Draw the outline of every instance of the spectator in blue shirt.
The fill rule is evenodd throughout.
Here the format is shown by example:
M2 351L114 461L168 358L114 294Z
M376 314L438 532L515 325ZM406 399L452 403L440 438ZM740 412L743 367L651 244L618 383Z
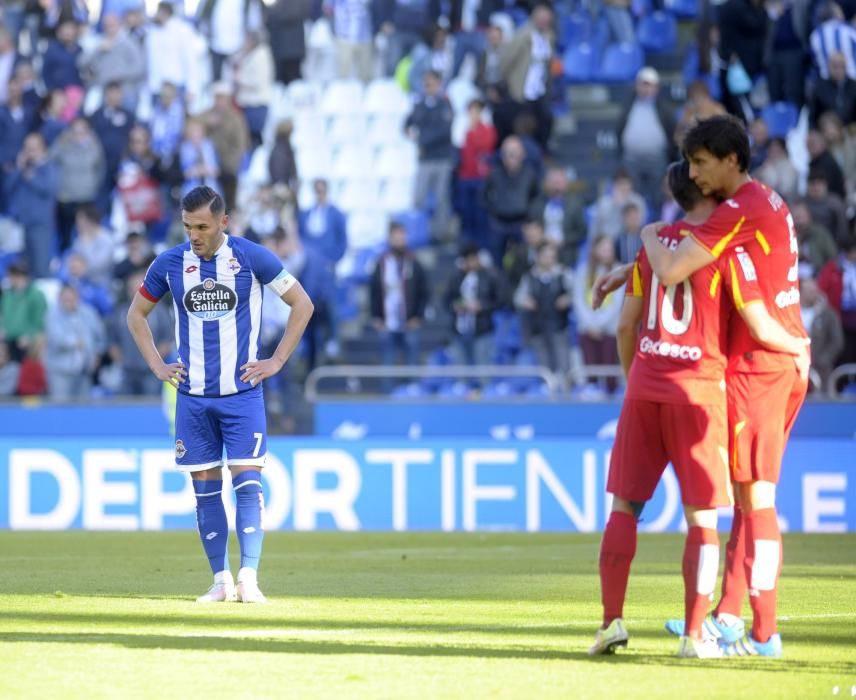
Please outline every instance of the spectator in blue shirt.
M47 146L51 147L68 125L64 115L67 105L67 100L64 91L60 89L55 89L50 91L43 101L41 110L37 118L39 132L45 140Z
M102 318L107 318L113 309L113 299L109 289L92 278L89 271L87 260L81 253L71 252L66 259L65 268L60 275L60 279L66 284L78 291L81 301L95 309Z
M184 129L184 108L177 94L177 89L175 85L168 82L164 82L157 100L154 104L150 123L151 145L153 151L159 158L171 160L177 153Z
M344 214L335 206L328 202L328 182L323 179L316 179L313 184L316 199L316 203L309 209L301 213L299 219L299 228L301 239L306 247L318 253L327 261L329 265L334 266L343 256L347 248L347 241L346 220Z
M24 104L19 81L14 78L9 81L7 88L7 103L0 105L0 169L9 170L13 168L18 154L24 142L26 135L31 131L32 123L32 116Z
M103 105L90 118L90 123L100 141L104 151L106 170L104 190L102 194L102 199L106 199L115 184L118 168L122 155L128 144L130 131L134 125L134 115L122 106L123 92L121 84L117 82L112 82L105 87Z
M64 88L83 85L78 66L82 51L78 43L78 29L75 22L62 22L57 29L56 39L50 41L43 59L42 78L47 89Z
M50 262L56 246L56 224L55 220L57 177L55 165L48 159L45 139L39 133L32 133L27 136L14 168L4 179L5 199L10 216L23 226L25 231L25 251L33 278L44 278L50 276Z

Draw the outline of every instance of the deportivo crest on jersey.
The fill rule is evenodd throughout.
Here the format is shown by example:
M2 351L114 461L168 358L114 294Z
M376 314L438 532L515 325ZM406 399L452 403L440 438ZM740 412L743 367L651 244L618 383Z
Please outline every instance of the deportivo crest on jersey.
M236 274L241 270L241 266L236 258L233 257L228 260L227 267L230 271Z
M182 459L187 452L187 450L182 440L178 439L175 443L175 453L177 459Z

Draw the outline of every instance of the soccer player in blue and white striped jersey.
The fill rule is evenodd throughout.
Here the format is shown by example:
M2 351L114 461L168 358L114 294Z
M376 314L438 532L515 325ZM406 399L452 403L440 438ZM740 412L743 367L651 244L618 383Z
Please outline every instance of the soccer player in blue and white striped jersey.
M266 422L261 382L279 371L294 351L312 314L313 304L299 283L267 248L227 234L228 218L222 198L209 187L197 187L182 199L182 219L189 241L161 253L152 264L128 312L128 328L155 376L177 387L175 460L178 469L190 472L197 501L197 519L199 534L214 575L214 584L198 602L217 602L238 599L244 602L265 602L256 580L263 535L263 499L260 477L266 454ZM263 285L292 308L282 340L270 358L258 358ZM173 296L179 361L166 364L155 347L146 316L169 290ZM222 472L224 449L236 496L236 528L242 557L236 589L227 561L228 527L222 493Z

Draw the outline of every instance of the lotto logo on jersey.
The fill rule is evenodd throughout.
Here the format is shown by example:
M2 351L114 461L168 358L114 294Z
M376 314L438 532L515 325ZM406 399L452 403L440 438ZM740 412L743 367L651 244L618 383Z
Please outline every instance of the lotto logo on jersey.
M204 320L213 320L221 318L234 310L237 304L237 296L234 290L210 278L206 278L202 283L191 288L185 293L183 301L187 311L193 315Z
M685 360L696 361L700 360L702 356L702 351L700 347L683 345L666 341L655 341L645 335L640 342L639 348L640 352L648 354Z

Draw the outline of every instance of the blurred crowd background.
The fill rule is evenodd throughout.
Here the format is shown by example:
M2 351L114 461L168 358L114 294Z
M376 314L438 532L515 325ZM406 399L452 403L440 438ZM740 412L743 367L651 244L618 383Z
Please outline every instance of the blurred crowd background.
M642 224L681 216L662 184L667 164L679 155L682 136L694 120L726 111L746 121L752 137L752 174L787 198L799 242L802 314L813 341L815 393L848 391L832 370L856 359L856 1L801 0L554 0L203 0L176 4L118 0L1 0L0 10L0 395L79 400L98 396L159 394L160 388L135 348L123 322L129 301L155 254L184 239L177 203L188 189L206 183L225 195L232 233L267 245L301 281L315 302L316 313L296 358L267 391L276 429L293 430L289 407L299 402L306 373L322 365L495 365L549 368L563 393L594 401L621 391L614 336L622 295L613 295L599 311L590 310L591 285L599 273L635 258ZM547 390L537 381L382 381L377 389L397 396L541 395ZM166 357L174 352L171 308L161 303L151 317L156 343ZM266 351L279 340L288 308L268 298L262 336ZM364 391L366 384L346 382L345 391Z

